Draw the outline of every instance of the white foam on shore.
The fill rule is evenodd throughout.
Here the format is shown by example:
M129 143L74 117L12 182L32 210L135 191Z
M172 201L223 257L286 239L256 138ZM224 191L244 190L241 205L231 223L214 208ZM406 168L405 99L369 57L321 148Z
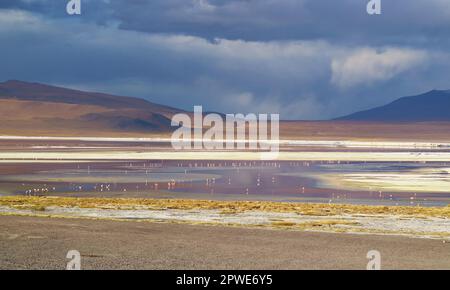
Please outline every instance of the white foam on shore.
M249 211L237 213L224 213L217 210L189 210L167 209L162 210L134 209L127 210L82 208L49 207L42 211L10 208L5 206L0 206L0 213L9 214L58 216L63 217L129 220L146 220L166 222L209 223L224 225L259 226L273 227L274 223L281 222L293 223L300 226L303 224L314 223L327 225L323 227L316 227L314 231L331 232L342 232L364 234L378 234L401 235L413 237L446 239L450 241L450 219L434 217L430 218L420 218L392 215L356 215L322 216L301 215L296 213L285 213L254 211ZM329 220L334 222L328 225Z
M240 151L146 151L122 150L124 151L91 151L85 152L81 151L59 152L26 151L16 152L0 152L0 161L11 162L25 160L32 162L36 161L49 160L110 160L240 160L244 161L257 160L261 160L261 152ZM284 161L340 161L397 162L407 161L410 162L450 162L450 152L343 152L339 151L337 152L325 151L327 152L279 152L278 156L275 160Z
M336 148L340 147L349 148L364 148L395 149L450 149L450 143L446 142L426 142L420 141L416 142L398 141L365 141L343 140L304 140L282 139L280 140L260 140L250 141L250 143L257 142L267 143L270 144L277 143L281 146L315 147ZM135 142L170 143L172 138L166 137L81 137L61 137L39 136L0 136L0 140L15 140L54 141L73 141L96 142ZM209 141L212 142L223 143L227 141L221 139ZM248 140L236 141L237 142L249 142ZM192 139L192 141L202 141L198 139Z

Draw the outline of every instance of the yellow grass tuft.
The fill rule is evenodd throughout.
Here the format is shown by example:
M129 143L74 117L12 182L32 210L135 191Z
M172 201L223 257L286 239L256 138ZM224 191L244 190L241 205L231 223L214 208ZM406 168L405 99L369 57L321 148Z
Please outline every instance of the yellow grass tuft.
M273 221L271 225L275 227L292 227L296 225L297 225L297 224L293 222L283 221L275 221L274 223Z
M259 201L220 201L198 200L166 199L113 198L84 198L62 197L37 197L15 196L7 196L5 197L0 197L0 205L14 208L25 209L44 210L50 206L73 208L128 209L140 209L161 210L168 209L191 210L218 210L224 214L236 213L248 211L256 211L286 213L296 213L301 215L320 216L354 215L354 214L375 215L395 215L409 217L433 217L450 218L450 206L444 207L431 207L383 206L352 205L338 204L321 204L299 203L290 203Z

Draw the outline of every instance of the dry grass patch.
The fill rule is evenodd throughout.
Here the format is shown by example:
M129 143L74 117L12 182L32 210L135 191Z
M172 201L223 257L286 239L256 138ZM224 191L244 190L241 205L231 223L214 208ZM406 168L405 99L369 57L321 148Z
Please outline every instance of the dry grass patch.
M275 221L271 223L271 226L276 227L298 229L306 230L307 229L321 229L325 228L328 229L335 228L337 229L342 227L340 226L358 226L361 224L355 221L335 220L318 220L314 221L301 222L297 223L288 221Z
M21 209L34 209L52 207L109 209L137 209L162 210L167 209L190 210L217 210L224 214L229 214L250 211L275 212L282 213L296 213L300 215L321 216L355 215L359 214L364 215L394 215L410 217L431 217L450 218L450 207L418 207L396 206L376 206L333 204L290 203L257 201L220 201L198 200L166 199L148 199L126 198L83 198L61 197L38 197L10 196L8 197L0 197L0 205Z
M298 224L294 222L282 221L275 221L271 223L272 226L277 227L292 227L297 225Z

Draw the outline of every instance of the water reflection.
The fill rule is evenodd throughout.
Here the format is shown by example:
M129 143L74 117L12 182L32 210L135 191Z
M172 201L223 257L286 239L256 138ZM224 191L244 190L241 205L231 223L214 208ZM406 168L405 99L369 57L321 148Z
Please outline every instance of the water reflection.
M121 197L150 197L218 199L261 200L315 202L369 204L442 206L450 203L450 173L450 166L444 163L422 163L306 162L218 161L188 161L128 162L96 162L77 164L1 164L0 194Z

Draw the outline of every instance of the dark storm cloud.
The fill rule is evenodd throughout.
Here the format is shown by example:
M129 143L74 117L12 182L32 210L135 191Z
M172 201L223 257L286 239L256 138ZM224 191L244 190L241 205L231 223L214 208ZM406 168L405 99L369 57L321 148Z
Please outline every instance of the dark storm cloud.
M34 0L11 1L5 0L0 3L0 61L2 65L0 80L13 78L66 85L79 88L145 97L158 102L189 109L195 104L204 105L207 109L234 112L241 111L280 112L283 118L327 118L385 103L396 97L419 93L429 89L450 87L446 77L450 71L449 45L450 7L446 0L411 0L383 1L383 14L379 16L368 16L365 11L366 0L208 0L82 0L82 16L69 16L64 13L66 1Z
M209 39L220 38L259 41L309 39L328 39L337 42L375 44L424 44L435 41L448 41L450 21L450 5L447 0L408 0L382 1L383 15L370 18L365 11L368 0L341 0L337 1L323 0L82 0L83 8L82 20L100 23L115 22L123 29L155 33L167 33L193 35ZM0 8L17 8L42 13L50 17L65 17L64 8L67 1L41 0L3 0L0 4Z

